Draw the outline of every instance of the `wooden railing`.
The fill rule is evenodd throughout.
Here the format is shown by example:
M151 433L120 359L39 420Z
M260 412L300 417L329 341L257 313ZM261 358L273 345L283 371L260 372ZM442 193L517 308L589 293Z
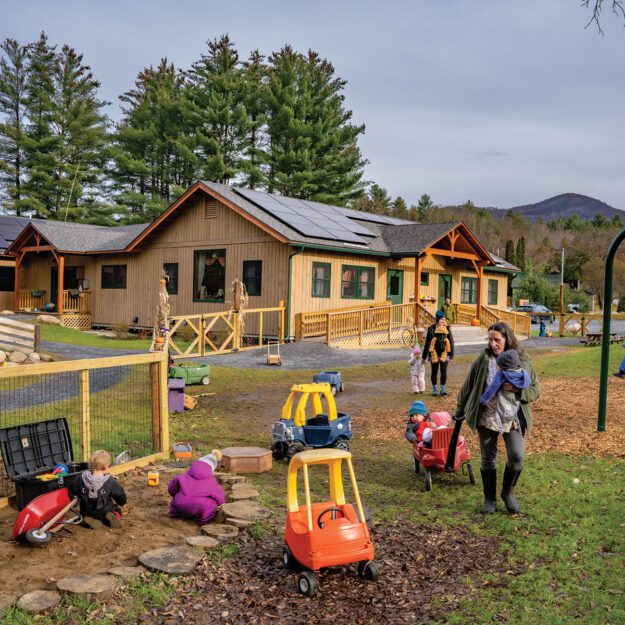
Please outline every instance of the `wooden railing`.
M38 352L40 341L40 326L22 322L6 317L0 317L0 349L4 349L22 351L26 353Z
M483 306L480 309L480 326L488 328L493 324L501 320L500 316L493 310L487 307Z
M459 304L457 307L457 323L466 325L470 325L472 320L476 318L476 308L474 305Z
M337 339L352 336L357 336L361 345L363 335L385 332L390 336L394 331L404 327L412 330L414 326L425 328L434 322L434 316L421 305L417 303L409 303L407 304L378 306L356 310L350 310L327 313L326 343L331 344Z
M84 291L80 292L76 295L72 295L76 291L71 291L63 290L63 312L86 314L91 312L91 299L92 291Z
M91 312L91 301L92 291L84 291L76 295L71 295L77 291L73 291L63 290L63 312L79 313L84 314ZM20 310L35 310L44 311L45 302L50 301L46 290L30 289L32 290L20 290L20 299L19 306Z
M488 309L498 316L498 320L508 324L515 334L530 336L531 322L531 318L524 313L521 313L488 307Z
M588 325L594 321L602 325L600 331L602 331L603 318L603 314L587 313L567 313L559 315L559 336L578 337L582 338L586 337ZM612 313L611 320L621 320L625 319L625 314ZM574 321L578 323L568 323Z
M186 315L170 317L171 324L167 344L173 359L207 356L207 355L234 352L246 349L261 347L270 339L284 342L285 320L285 306L268 308L248 309L243 312L234 310L198 315ZM268 323L268 315L278 316L272 323Z

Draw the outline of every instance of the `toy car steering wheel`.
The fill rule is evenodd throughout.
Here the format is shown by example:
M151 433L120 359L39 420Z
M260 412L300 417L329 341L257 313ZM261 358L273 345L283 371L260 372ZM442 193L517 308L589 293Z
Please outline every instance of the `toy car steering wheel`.
M331 511L333 514L332 519L336 518L335 513L338 512L340 513L342 518L345 518L345 513L341 508L335 507L331 507L322 511L318 516L317 523L320 529L324 529L325 523L321 521L322 517Z

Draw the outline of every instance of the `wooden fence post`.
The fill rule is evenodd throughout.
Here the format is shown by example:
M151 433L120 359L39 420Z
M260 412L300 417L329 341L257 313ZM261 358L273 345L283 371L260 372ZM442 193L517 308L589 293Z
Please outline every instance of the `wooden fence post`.
M79 384L80 402L81 424L82 458L84 462L88 462L91 454L91 442L90 419L90 400L89 377L89 370L81 370L79 373Z
M161 438L160 434L161 430L161 400L160 363L150 363L150 379L152 402L152 448L154 454L161 450Z
M204 315L200 316L199 324L200 336L199 338L200 356L205 356L205 334L206 324Z
M280 299L277 306L281 309L279 313L278 341L281 343L284 342L285 338L284 334L285 330L285 300Z
M168 359L165 353L162 360L157 363L159 374L160 402L159 414L160 416L159 425L160 451L168 455L170 447L169 426L168 393Z
M362 309L359 313L359 346L362 346L363 329L364 319L364 312Z
M39 353L40 347L40 343L41 329L40 325L36 324L34 328L34 351L38 353Z

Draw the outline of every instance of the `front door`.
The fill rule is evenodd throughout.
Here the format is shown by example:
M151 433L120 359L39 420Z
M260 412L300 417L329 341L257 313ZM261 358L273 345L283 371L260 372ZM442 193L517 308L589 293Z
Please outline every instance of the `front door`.
M452 280L451 275L445 274L440 274L439 278L438 301L437 310L440 310L442 305L445 301L446 296L451 298L451 286Z
M403 303L403 270L395 270L389 269L387 275L388 282L387 287L387 300L391 300L394 305L398 305Z

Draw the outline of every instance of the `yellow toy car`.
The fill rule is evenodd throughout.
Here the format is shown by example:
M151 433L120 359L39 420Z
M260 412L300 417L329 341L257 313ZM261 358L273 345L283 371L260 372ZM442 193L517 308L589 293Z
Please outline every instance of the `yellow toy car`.
M317 592L318 582L313 572L326 567L358 563L357 571L359 576L367 580L374 581L380 576L374 560L374 546L369 533L349 452L337 449L316 449L296 454L290 461L287 479L287 517L284 537L283 564L288 569L303 568L298 578L298 589L303 595L312 596ZM309 466L324 465L328 466L329 500L318 502L311 499ZM342 476L342 464L344 460L350 477L355 506L346 502ZM300 469L303 476L305 505L299 506L297 494L297 480Z
M274 459L290 458L307 447L317 448L324 447L333 447L346 451L350 450L348 441L352 438L350 415L338 412L330 384L326 383L294 385L282 409L281 418L272 425L273 444L272 451ZM323 401L326 405L326 410L323 409Z

